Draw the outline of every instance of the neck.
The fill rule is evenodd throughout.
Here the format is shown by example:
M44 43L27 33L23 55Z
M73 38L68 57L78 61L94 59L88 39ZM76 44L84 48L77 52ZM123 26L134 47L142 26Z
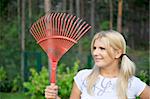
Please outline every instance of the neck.
M113 65L100 68L100 74L105 77L112 78L117 77L119 74L119 68L118 64L115 64Z

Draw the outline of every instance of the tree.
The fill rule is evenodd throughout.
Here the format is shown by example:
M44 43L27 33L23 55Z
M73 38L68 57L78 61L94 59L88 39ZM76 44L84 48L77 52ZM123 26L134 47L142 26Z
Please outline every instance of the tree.
M112 0L109 0L110 13L110 19L109 26L112 31L113 28L113 5Z
M66 0L63 0L63 9L64 13L67 9L66 10L67 5L66 4Z
M69 3L70 8L68 9L70 9L70 13L73 13L73 0L70 0L70 5Z
M118 0L118 12L117 25L117 31L121 33L122 33L122 6L123 0Z
M77 17L80 17L80 0L76 0L76 13ZM82 52L82 46L80 42L79 43L78 50L79 58Z
M21 2L22 7L21 14L22 14L21 19L21 31L22 29L21 34L21 69L22 81L24 81L24 59L25 45L25 0L22 0L22 4Z
M29 8L29 28L31 24L32 11L32 0L28 0L29 4L28 6Z
M44 0L44 10L46 14L48 11L50 11L51 7L51 0Z
M91 38L94 34L94 30L95 22L94 17L95 19L95 0L91 0L91 27L92 25L91 32Z
M80 17L80 0L76 0L76 11L77 17Z

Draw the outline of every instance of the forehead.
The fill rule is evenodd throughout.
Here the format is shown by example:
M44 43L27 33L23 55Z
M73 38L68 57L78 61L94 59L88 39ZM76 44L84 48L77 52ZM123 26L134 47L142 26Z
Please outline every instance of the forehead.
M94 46L101 46L105 47L109 45L108 43L109 43L107 39L103 37L101 38L99 38L95 39L94 44Z

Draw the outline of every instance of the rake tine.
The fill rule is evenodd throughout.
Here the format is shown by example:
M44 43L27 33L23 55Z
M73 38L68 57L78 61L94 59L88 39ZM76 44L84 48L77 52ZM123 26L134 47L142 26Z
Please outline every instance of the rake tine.
M60 13L58 13L55 19L55 27L56 31L55 29L56 35L58 35L58 21L59 23L58 19L60 15Z
M37 42L40 38L38 35L38 33L36 29L35 28L35 23L33 26L33 33L36 37Z
M60 34L60 27L61 21L60 20L63 14L64 13L60 13L60 15L57 21L58 21L57 24L58 22L57 26L57 30L59 31L57 31L59 36Z
M54 13L54 16L52 16L52 35L54 35L55 31L55 18L57 14L58 13Z
M41 32L40 22L38 22L37 27L37 29L39 33L38 33L41 39L42 37L43 39L43 36Z
M68 33L68 37L70 37L71 33L71 28L76 17L75 15L72 19L68 29L67 35Z
M43 38L42 32L41 28L42 28L40 25L41 21L39 21L37 25L37 26L39 33L40 37Z
M77 19L74 23L71 29L70 33L71 33L70 37L72 37L73 33L73 31L77 22L79 21L79 18L77 18Z
M46 32L45 34L46 30L45 26L46 26L44 22L44 19L46 18L42 17L41 24L42 28L43 36L46 37Z
M51 14L46 14L46 15L43 22L45 22L45 26L46 36L50 36L51 27L51 23L49 22L51 19L52 14L53 15L53 13Z
M63 27L64 21L66 19L64 19L66 15L65 13L64 13L61 19L60 31L60 35L62 35L63 31Z
M82 29L79 34L81 35L79 35L74 39L79 40L91 27L91 25L90 27L87 23L86 26L82 28Z
M37 39L37 41L41 39L40 38L38 32L38 30L34 27L36 26L33 27L34 33L36 35Z
M68 17L69 17L69 14L68 14L63 21L64 21L63 26L63 27L62 31L63 29L62 33L63 32L62 36L64 36L65 32L65 29Z
M77 38L74 36L81 35L77 32L79 32L85 23L84 21L79 27L77 31L76 30L76 35L73 36L73 38Z
M66 36L65 34L66 37L68 35L67 31L69 26L67 25L70 25L70 22L73 16L72 14L68 19L68 21L65 28L65 32Z
M37 41L38 41L36 35L34 35L33 26L32 26L30 30L30 31L32 35L36 40Z
M50 16L50 19L49 22L50 22L50 27L51 29L50 29L50 33L52 35L52 32L53 32L53 26L52 26L53 25L52 22L51 22L53 18L54 13ZM51 21L50 21L51 20Z
M81 35L88 25L87 23L80 31L78 34L78 35L76 35L75 39L78 39L76 38ZM79 34L80 34L80 35L79 35Z
M82 21L83 20L79 20L79 21L75 27L73 32L72 33L72 39L77 33L75 32L79 29L78 28L80 25Z

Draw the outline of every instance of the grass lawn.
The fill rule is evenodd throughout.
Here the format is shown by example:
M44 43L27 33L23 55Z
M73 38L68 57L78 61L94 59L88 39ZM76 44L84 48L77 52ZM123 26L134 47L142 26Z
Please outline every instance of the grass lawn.
M30 97L24 95L26 94L23 93L0 93L0 99L30 99Z

